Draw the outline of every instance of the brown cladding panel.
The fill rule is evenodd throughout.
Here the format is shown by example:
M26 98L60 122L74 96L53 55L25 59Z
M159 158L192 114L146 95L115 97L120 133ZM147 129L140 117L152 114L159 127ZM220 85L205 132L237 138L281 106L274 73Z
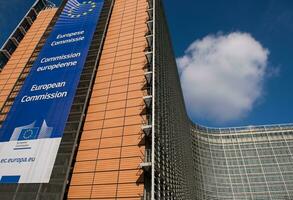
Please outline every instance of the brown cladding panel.
M1 109L14 86L21 73L28 61L37 45L52 19L55 14L57 10L56 8L51 8L53 9L48 9L41 11L32 25L15 51L12 55L10 59L4 67L0 74L0 109Z
M144 0L116 0L113 9L94 85L93 90L88 109L79 147L68 195L69 199L116 199L139 200L143 195L143 172L138 166L144 159L144 139L141 130L142 123L145 121L145 116L142 115L144 107L143 96L144 72L143 68L146 61L144 50L146 46L146 40L144 36L147 30L146 23L147 15L146 11L148 3Z

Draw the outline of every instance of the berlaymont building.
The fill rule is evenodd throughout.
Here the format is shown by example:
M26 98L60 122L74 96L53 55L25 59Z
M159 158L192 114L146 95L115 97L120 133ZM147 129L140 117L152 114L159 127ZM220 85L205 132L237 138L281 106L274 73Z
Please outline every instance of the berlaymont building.
M192 123L186 113L178 74L164 12L162 0L64 0L58 8L47 0L37 0L18 25L4 44L0 53L0 200L89 200L169 200L173 199L190 200L293 200L293 125L270 125L266 126L230 128L208 128Z

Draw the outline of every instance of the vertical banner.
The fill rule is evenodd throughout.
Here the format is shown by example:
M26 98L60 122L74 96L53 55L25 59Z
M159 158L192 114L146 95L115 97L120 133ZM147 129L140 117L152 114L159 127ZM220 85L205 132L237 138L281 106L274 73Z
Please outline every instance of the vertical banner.
M49 182L52 171L63 133L73 101L80 77L97 24L103 5L103 0L93 0L89 1L79 0L69 0L65 6L46 42L34 64L0 130L0 183L45 183Z

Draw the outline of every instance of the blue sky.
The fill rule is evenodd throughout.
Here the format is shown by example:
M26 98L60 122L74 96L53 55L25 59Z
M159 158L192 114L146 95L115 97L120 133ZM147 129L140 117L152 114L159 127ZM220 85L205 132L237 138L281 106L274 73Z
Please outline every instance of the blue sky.
M248 33L264 47L269 50L268 61L268 65L269 69L276 68L280 71L271 77L265 79L263 87L263 93L253 106L250 112L244 117L235 120L219 123L215 120L209 120L196 116L192 116L192 120L205 125L214 126L231 126L261 124L274 123L286 123L293 122L292 114L293 110L292 104L293 100L293 86L292 82L293 72L293 62L292 58L293 46L293 28L292 24L293 20L293 1L289 0L257 0L225 0L221 1L205 0L185 0L183 4L176 1L168 1L165 7L174 48L177 57L184 55L184 51L193 41L204 38L205 36L222 32L226 34L237 31Z
M174 51L178 60L183 57L185 61L183 67L187 66L195 75L189 78L183 77L185 96L188 105L187 109L192 120L208 126L237 126L276 123L286 123L293 122L292 116L293 88L292 80L293 74L293 62L291 55L293 51L293 28L292 24L293 18L293 1L289 0L225 0L221 1L207 0L185 0L183 4L176 1L165 1L165 8L173 43ZM5 0L0 2L0 45L3 43L34 1L30 0ZM228 67L224 64L218 66L211 66L211 57L217 61L225 63L234 59L238 60L235 65L247 67L247 70L258 70L260 76L238 76L239 80L225 82L225 77L232 77L225 74L225 70L220 70ZM196 75L198 68L204 71L206 83L200 84L198 90L188 87L194 83L199 83ZM200 89L206 89L220 96L212 96L213 101L204 101L211 95L199 93ZM237 52L245 51L247 59L240 63ZM237 76L242 73L242 68L232 68L237 72ZM236 44L236 50L231 52L230 44ZM218 52L211 54L205 53L218 48ZM224 46L228 53L224 54L220 51ZM208 69L212 70L214 77L210 77ZM56 0L55 4L61 1Z

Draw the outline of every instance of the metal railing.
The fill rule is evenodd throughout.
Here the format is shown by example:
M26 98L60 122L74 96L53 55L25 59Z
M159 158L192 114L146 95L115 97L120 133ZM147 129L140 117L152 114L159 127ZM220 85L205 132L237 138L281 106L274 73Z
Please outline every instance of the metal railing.
M290 123L286 124L278 124L258 125L253 125L248 126L220 128L208 127L202 126L198 124L193 124L193 129L204 133L211 134L222 134L220 135L229 134L245 134L250 133L273 132L285 131L285 132L289 131L293 131L293 123Z

